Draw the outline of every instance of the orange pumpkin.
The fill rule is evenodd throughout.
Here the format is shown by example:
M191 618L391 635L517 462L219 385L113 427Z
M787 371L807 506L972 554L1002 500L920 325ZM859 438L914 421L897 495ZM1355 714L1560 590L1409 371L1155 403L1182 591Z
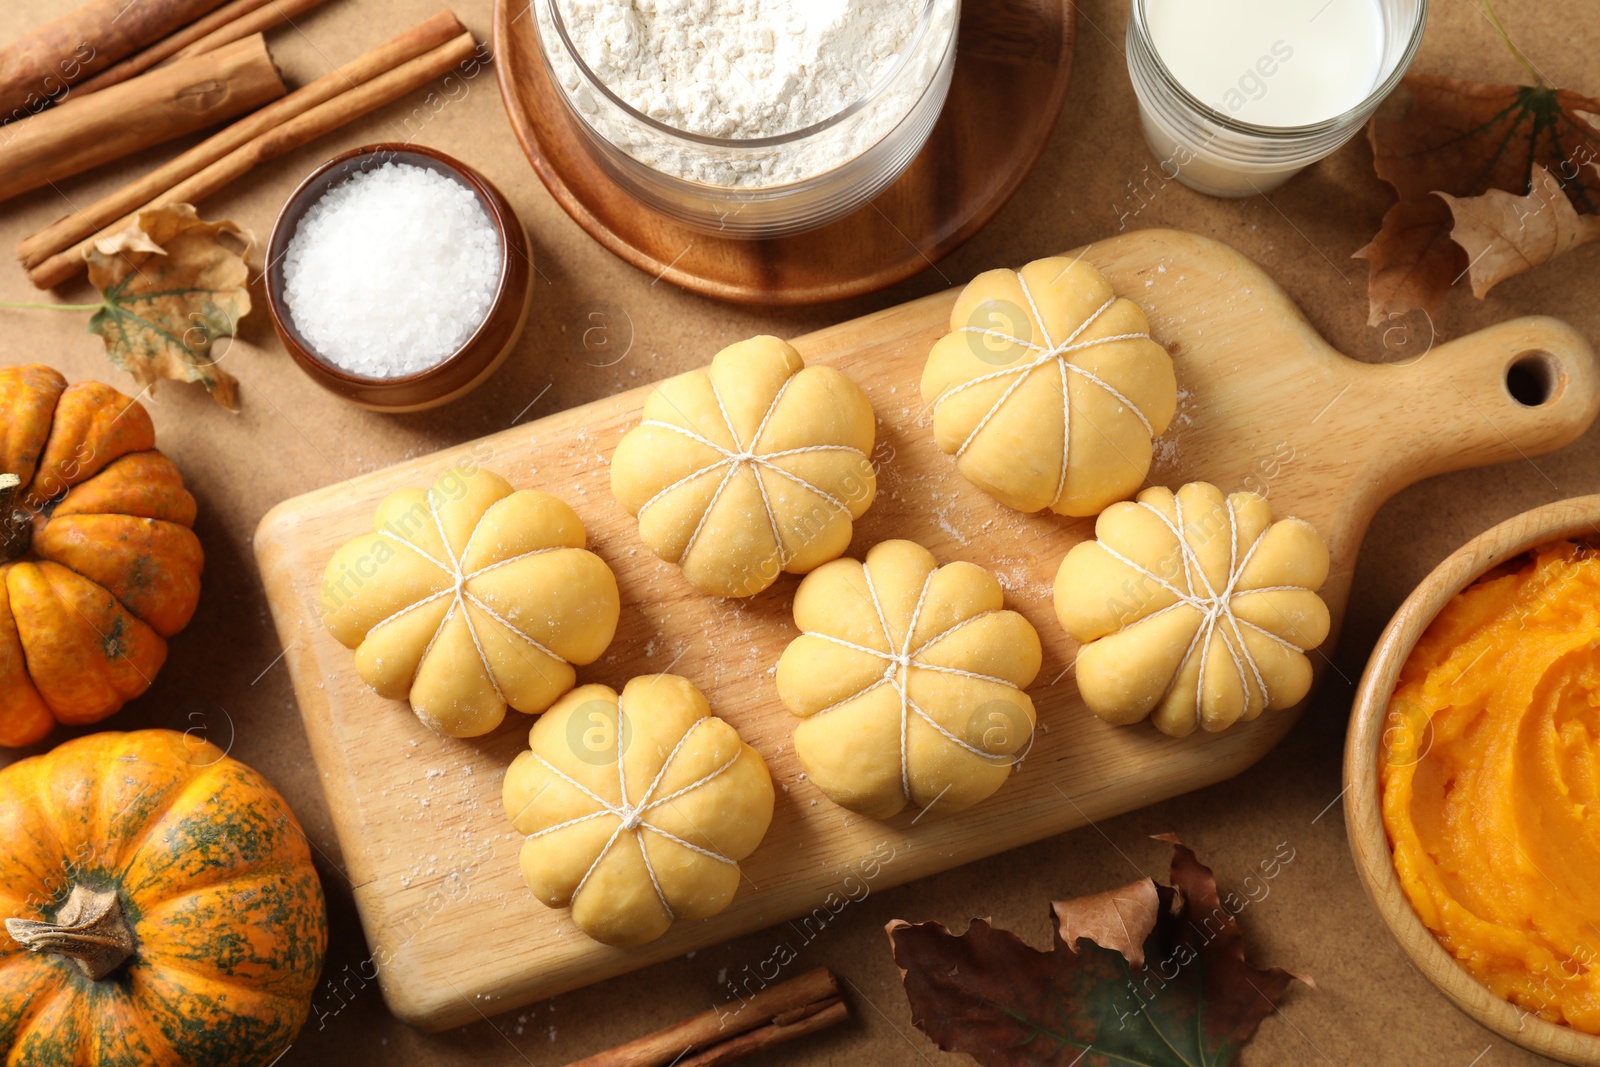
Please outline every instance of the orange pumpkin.
M0 936L0 1063L201 1067L266 1065L282 1053L305 1021L327 948L324 900L303 832L279 794L258 773L196 737L164 729L85 736L0 771L0 909L8 936Z
M197 508L174 464L154 448L155 432L144 406L104 384L84 381L69 386L57 371L40 365L0 367L0 746L23 746L42 739L57 724L88 724L104 718L147 689L166 658L166 641L189 622L198 601L203 552L191 529Z

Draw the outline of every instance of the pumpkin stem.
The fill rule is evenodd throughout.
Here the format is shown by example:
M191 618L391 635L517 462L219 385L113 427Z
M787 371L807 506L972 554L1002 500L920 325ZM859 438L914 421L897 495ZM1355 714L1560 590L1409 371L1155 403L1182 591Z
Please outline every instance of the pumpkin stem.
M30 950L60 955L71 960L89 979L98 980L113 972L135 952L132 933L123 915L116 890L96 890L77 884L53 922L17 919L5 919L6 932L16 941Z
M32 530L32 517L26 508L21 506L18 498L22 488L20 479L16 474L0 473L0 563L5 563L22 555L30 547Z

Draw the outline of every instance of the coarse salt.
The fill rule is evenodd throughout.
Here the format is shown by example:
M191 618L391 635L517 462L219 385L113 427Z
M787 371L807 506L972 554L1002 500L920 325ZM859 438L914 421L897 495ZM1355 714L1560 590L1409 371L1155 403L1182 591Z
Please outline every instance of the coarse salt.
M454 179L424 167L388 161L331 187L305 213L288 245L283 265L284 299L296 329L320 358L349 373L370 378L398 378L433 367L458 350L485 320L499 283L502 256L499 234L474 191Z

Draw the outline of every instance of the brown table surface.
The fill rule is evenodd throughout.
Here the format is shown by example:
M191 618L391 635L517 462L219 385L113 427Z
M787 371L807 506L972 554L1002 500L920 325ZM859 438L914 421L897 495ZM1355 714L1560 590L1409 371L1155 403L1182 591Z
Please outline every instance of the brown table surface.
M789 336L963 282L979 271L1069 249L1129 226L1179 226L1229 242L1264 265L1336 347L1361 359L1385 359L1384 331L1366 326L1365 264L1349 257L1374 233L1391 194L1375 177L1364 137L1267 197L1225 202L1162 181L1140 135L1123 56L1126 0L1088 0L1081 10L1076 67L1062 120L1038 168L1008 207L966 247L906 283L871 297L803 310L767 311L724 305L654 282L593 243L546 194L514 140L490 72L423 124L411 119L417 98L393 106L265 168L203 206L206 216L233 218L264 239L287 192L315 165L345 147L412 136L481 168L509 197L530 231L539 269L536 303L519 349L488 387L440 411L396 417L365 413L318 389L293 366L258 311L226 362L243 383L239 416L215 407L200 388L165 384L148 400L161 440L201 504L197 529L207 553L202 604L151 690L106 726L203 728L275 783L291 803L316 847L330 911L331 948L312 1018L280 1064L561 1064L673 1022L721 1000L719 977L762 962L788 934L777 928L441 1035L418 1034L390 1017L370 976L367 952L249 545L257 520L278 500L706 363L720 346L762 331ZM1401 494L1377 515L1361 555L1335 668L1286 742L1238 779L869 898L844 910L790 967L830 966L849 984L854 1020L767 1057L780 1065L957 1063L914 1029L882 929L893 918L954 924L982 915L1041 946L1048 944L1047 902L1164 873L1168 850L1147 835L1175 831L1215 868L1226 890L1285 842L1296 857L1242 917L1252 959L1315 977L1317 990L1297 989L1238 1059L1244 1065L1385 1063L1496 1067L1544 1062L1492 1036L1457 1013L1404 959L1362 894L1347 847L1338 800L1344 725L1354 686L1378 631L1404 596L1446 553L1493 523L1551 499L1600 491L1600 431L1550 457L1434 479ZM1454 336L1521 313L1557 314L1600 344L1600 246L1588 246L1553 267L1505 283L1482 304L1458 290L1434 318L1440 336ZM270 38L285 75L299 85L433 12L438 0L333 0ZM1498 14L1551 82L1600 94L1600 29L1591 0L1502 0ZM78 313L0 310L0 364L44 360L75 378L96 377L134 392ZM1436 0L1416 70L1515 81L1521 73L1472 0ZM0 206L1 248L167 156L160 150ZM614 367L590 367L580 340L590 311L605 308L632 321L632 351ZM3 0L0 40L67 10L68 0ZM489 36L492 0L459 0L455 10L482 39ZM0 267L0 300L36 300L18 268ZM94 296L81 282L58 297L76 303Z

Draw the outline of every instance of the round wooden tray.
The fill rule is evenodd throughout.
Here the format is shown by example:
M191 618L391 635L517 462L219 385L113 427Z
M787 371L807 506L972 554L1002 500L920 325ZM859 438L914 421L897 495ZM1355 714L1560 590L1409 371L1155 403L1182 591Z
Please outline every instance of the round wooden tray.
M798 235L762 241L722 238L694 230L649 209L611 181L594 160L546 73L528 0L495 0L494 39L499 83L511 123L537 174L560 205L598 242L640 269L695 292L730 301L756 304L801 305L858 296L906 279L951 252L985 225L1017 190L1039 158L1060 114L1070 76L1077 19L1073 0L963 0L956 65L946 106L926 146L896 183L862 209L830 225Z

